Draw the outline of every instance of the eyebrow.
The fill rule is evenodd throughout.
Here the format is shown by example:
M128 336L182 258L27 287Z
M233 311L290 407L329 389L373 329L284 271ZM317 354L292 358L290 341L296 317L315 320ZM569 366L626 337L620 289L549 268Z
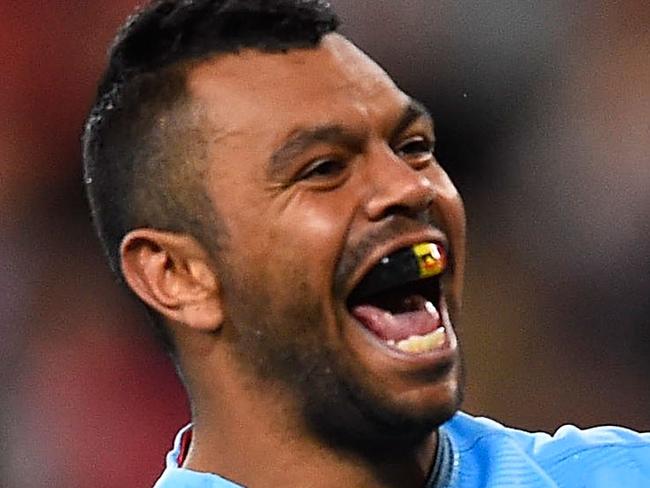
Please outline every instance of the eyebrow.
M289 163L293 159L313 146L320 143L326 143L337 144L359 153L365 143L365 134L350 129L337 124L329 124L299 129L290 135L288 139L271 155L268 174L272 175L282 171ZM392 141L417 120L423 118L433 127L433 120L429 112L424 105L414 99L410 99L397 122L389 133L389 140Z
M410 99L395 127L391 130L389 140L394 140L403 132L408 128L416 121L420 119L424 119L430 125L433 131L434 126L434 122L430 113L422 103L414 99Z
M272 154L268 170L269 174L273 174L282 171L284 167L288 165L291 160L306 151L314 145L321 143L333 143L341 145L354 150L360 150L363 145L364 138L362 134L355 133L339 125L333 124L312 127L298 130L292 134L284 144Z

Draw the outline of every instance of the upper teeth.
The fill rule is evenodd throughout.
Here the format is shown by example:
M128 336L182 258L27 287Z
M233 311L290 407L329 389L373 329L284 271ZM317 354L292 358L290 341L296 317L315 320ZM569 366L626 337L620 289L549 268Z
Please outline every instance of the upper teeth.
M405 352L416 353L429 352L441 346L445 342L446 334L444 327L440 327L435 330L424 335L413 335L396 343L394 340L388 340L386 344L397 348Z

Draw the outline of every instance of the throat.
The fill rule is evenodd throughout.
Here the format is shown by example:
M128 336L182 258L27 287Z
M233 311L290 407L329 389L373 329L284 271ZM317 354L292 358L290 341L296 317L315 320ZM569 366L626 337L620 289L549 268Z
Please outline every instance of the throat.
M255 440L246 451L246 456L241 456L241 450L233 450L222 444L213 449L205 450L202 456L189 446L190 441L195 441L197 436L192 431L185 435L182 450L183 457L187 458L181 467L201 473L213 473L244 486L307 486L315 488L327 488L333 486L371 486L379 488L393 488L397 486L427 486L436 459L437 433L435 429L425 437L420 437L415 443L413 438L405 439L395 439L391 442L379 442L374 445L375 449L343 451L331 444L316 443L308 436L299 436L288 443L288 438L266 437L259 447L259 436L246 433L249 440ZM273 462L269 464L268 452L273 452ZM216 452L220 453L217 461L211 456Z
M422 295L415 293L391 293L389 292L375 297L371 300L369 300L369 304L382 309L393 315L397 315L405 313L418 312L426 310L428 300Z
M439 456L441 453L439 449L439 432L435 430L424 438L414 443L396 443L391 449L379 450L366 458L373 475L373 481L359 486L403 487L407 486L431 488L436 487L435 480L441 479L438 475L440 468Z

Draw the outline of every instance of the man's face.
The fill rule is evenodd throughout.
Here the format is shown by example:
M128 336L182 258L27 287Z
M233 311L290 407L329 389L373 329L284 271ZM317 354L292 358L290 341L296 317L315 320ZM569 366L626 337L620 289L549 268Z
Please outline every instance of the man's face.
M457 192L432 155L433 127L426 113L394 84L384 71L340 35L327 35L318 48L272 54L250 51L217 57L194 68L189 77L190 92L206 113L210 164L206 186L228 236L218 255L220 278L225 302L224 340L236 351L239 364L253 377L290 392L310 429L347 443L363 439L422 436L454 412L460 401L460 356L452 324L459 307L464 253L464 212ZM397 287L385 308L380 298L372 298L372 307L350 302L350 295L365 274L391 252L425 241L443 244L453 261L440 281L441 295L429 285L409 290ZM415 353L398 349L369 326L373 320L388 327L397 322L402 333L424 317L444 328L444 342L433 349ZM426 312L425 301L432 301L436 310Z

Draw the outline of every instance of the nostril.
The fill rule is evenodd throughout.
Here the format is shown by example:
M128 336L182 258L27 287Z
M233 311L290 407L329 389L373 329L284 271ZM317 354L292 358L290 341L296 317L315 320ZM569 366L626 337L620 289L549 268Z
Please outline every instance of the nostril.
M384 218L390 216L402 216L410 218L415 218L421 213L423 209L417 209L407 205L393 205L386 208L380 218Z

